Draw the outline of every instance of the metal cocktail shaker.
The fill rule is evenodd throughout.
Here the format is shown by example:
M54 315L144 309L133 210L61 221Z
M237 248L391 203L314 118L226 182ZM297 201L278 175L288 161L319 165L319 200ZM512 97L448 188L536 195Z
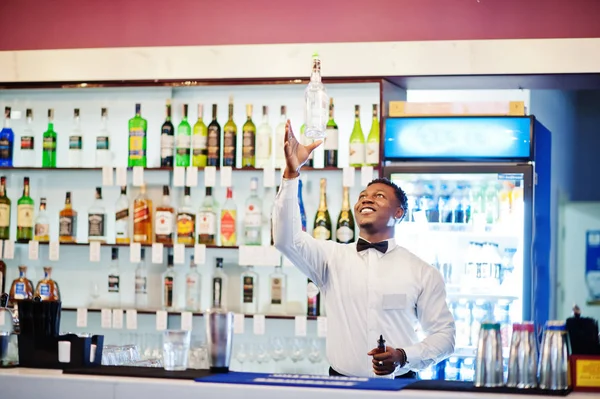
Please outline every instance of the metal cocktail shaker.
M206 332L208 347L208 354L210 370L217 373L225 373L229 371L230 360L232 351L233 329L233 324L234 314L218 308L213 308L205 313L206 321Z
M537 367L538 355L537 342L535 337L534 326L533 322L513 323L513 330L509 358L507 386L519 388L533 388L537 387Z
M554 390L565 390L569 388L568 371L568 359L570 352L570 346L569 337L566 330L566 322L557 320L555 321L547 321L544 330L538 369L539 369L539 387L543 389Z
M477 348L474 385L478 387L498 387L503 385L504 378L503 371L502 343L499 323L485 322L481 324Z

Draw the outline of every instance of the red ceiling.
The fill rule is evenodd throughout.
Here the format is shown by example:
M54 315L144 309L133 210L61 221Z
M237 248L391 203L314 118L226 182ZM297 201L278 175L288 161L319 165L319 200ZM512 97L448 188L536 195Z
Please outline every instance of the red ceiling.
M517 38L549 38L600 37L600 0L210 0L11 0L0 0L0 50L145 46L201 45L284 43L492 39Z

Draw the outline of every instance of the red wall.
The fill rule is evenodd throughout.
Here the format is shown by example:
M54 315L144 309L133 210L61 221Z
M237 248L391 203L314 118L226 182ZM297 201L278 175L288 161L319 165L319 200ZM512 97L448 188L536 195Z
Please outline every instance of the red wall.
M209 0L0 0L0 50L102 47L201 45L320 42L390 41L540 38L600 37L600 0Z

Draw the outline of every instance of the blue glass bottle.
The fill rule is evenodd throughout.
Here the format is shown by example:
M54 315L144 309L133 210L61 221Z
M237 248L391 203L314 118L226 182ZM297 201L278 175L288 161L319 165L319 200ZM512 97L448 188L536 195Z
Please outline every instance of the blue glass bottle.
M307 220L304 206L302 196L302 181L303 180L299 179L298 186L298 200L300 211L301 220L302 226L302 230L306 232L307 230Z
M0 167L12 167L13 165L14 132L10 127L11 107L5 107L5 115L4 128L0 132Z

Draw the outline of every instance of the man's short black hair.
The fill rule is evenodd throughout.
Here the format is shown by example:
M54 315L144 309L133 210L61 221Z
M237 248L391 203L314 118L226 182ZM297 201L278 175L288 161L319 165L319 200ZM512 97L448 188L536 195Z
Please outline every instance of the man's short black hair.
M393 188L397 199L399 204L403 211L403 215L397 222L403 220L406 215L408 206L408 202L407 197L404 191L397 185L388 179L386 178L377 178L368 183L367 187L376 184L383 184Z

